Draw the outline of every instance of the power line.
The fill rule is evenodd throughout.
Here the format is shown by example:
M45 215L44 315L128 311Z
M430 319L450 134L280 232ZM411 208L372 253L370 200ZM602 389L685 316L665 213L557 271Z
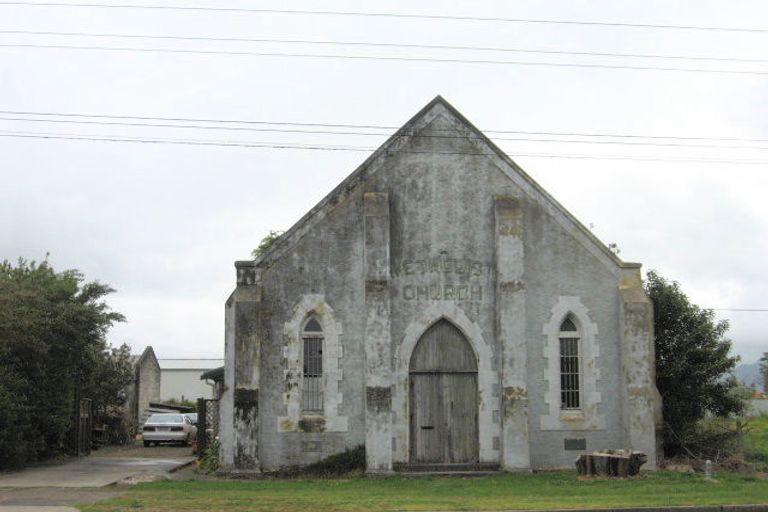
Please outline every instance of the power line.
M382 132L339 131L315 129L273 128L230 126L212 126L169 124L138 122L126 122L60 119L38 119L0 116L0 120L30 122L80 124L103 126L113 126L209 130L263 132L334 135L369 136L388 136L392 133ZM520 142L560 143L577 144L608 145L693 148L714 149L733 149L768 150L768 146L708 144L691 144L676 142L654 142L632 141L599 140L548 139L525 137L493 137L494 140ZM468 138L462 135L436 135L409 133L405 132L402 136L420 138L461 139Z
M85 120L63 119L41 119L17 117L10 117L0 116L0 120L31 122L56 123L86 124L104 126L150 127L155 128L169 128L236 131L268 132L283 133L318 134L339 135L382 136L387 136L392 133L379 132L339 131L316 129L271 128L247 126L217 126L170 124L138 122L101 121ZM441 136L448 138L454 138L449 136Z
M184 122L211 123L242 124L268 125L289 126L307 126L366 129L397 129L400 127L395 126L373 125L349 124L313 123L293 122L282 122L247 120L221 119L191 118L179 117L160 117L117 115L73 113L22 111L0 110L0 114L24 115L53 116L88 118L130 119L143 120L171 121Z
M316 144L283 143L265 142L230 141L222 140L205 140L183 139L157 138L126 137L106 136L87 134L65 134L1 131L0 137L34 138L45 139L77 140L111 142L128 142L152 144L170 144L212 146L258 148L319 150L336 151L352 151L369 152L373 148L349 146L336 146ZM482 155L480 152L475 154Z
M593 21L589 20L557 20L543 19L444 15L407 13L348 11L296 10L248 8L157 5L123 4L80 3L49 2L5 1L1 5L60 7L82 7L130 9L217 12L231 12L288 15L331 16L383 18L413 19L508 23L544 24L630 28L736 32L749 33L767 33L768 29L759 28L704 26L668 24L633 23Z
M637 58L686 60L755 63L768 63L768 59L697 56L627 53L576 51L473 46L390 43L372 42L287 39L246 38L199 36L181 36L134 34L71 32L15 30L0 30L0 34L37 35L46 35L72 37L88 37L194 41L221 42L322 45L335 46L369 47L444 50L522 53L557 55Z
M156 144L169 144L203 146L243 147L250 148L291 149L339 151L373 152L378 148L353 146L339 146L316 144L286 143L247 141L205 140L161 138L127 137L107 136L87 134L67 134L3 131L0 137L5 137L113 142L126 142ZM755 165L768 165L768 161L728 159L675 158L648 156L607 155L568 154L546 153L521 153L515 152L515 157L554 158L600 160L656 161L660 162ZM397 153L422 154L438 154L476 156L498 156L493 152L431 151L398 150Z
M374 130L396 130L401 127L392 125L347 124L311 122L299 122L269 121L245 119L226 119L204 118L143 116L103 114L67 112L0 110L0 115L48 116L104 119L121 119L155 121L226 124L264 125L336 128ZM768 139L754 138L700 137L692 136L671 136L616 133L537 131L509 130L492 130L481 130L484 133L518 134L535 135L568 136L610 138L653 139L704 141L751 142L768 142Z
M706 308L715 311L719 311L740 312L768 312L768 309L754 308Z
M277 57L324 59L362 60L441 63L460 64L505 65L544 67L562 67L597 69L620 69L646 71L663 71L725 74L746 75L768 75L768 71L736 70L697 68L691 68L605 64L576 63L527 61L485 60L450 58L416 57L350 55L299 53L264 52L186 49L120 47L100 46L56 45L24 44L8 44L2 43L0 47L22 48L85 50L129 52L155 52L160 53L183 54L223 55L242 56Z

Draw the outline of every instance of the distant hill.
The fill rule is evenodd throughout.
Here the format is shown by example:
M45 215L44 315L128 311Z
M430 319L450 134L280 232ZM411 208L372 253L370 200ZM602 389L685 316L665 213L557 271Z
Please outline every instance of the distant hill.
M734 374L739 381L748 386L754 384L758 390L765 391L763 388L763 380L759 368L759 362L747 363L740 364L735 367Z

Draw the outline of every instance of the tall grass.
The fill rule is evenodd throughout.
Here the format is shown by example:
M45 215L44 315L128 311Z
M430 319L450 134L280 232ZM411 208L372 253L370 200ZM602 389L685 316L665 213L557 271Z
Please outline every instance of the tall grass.
M747 431L744 441L744 452L746 460L754 464L757 471L768 471L768 414L763 413L750 419L747 427Z

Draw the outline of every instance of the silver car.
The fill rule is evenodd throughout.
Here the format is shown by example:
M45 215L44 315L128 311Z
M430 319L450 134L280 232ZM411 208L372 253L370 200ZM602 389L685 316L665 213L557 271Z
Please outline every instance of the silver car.
M163 442L181 443L188 446L196 439L197 431L195 424L187 417L179 413L161 413L151 415L147 420L142 428L143 443L145 447Z

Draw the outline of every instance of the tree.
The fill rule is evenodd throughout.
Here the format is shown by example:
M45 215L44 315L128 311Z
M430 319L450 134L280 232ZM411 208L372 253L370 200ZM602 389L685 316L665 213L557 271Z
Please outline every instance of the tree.
M83 383L81 394L92 399L95 417L103 417L111 415L116 409L125 404L125 388L133 379L134 370L131 360L130 347L124 344L119 347L113 347L98 351L92 357L93 367L87 382Z
M663 416L665 424L664 439L665 454L670 455L680 454L696 433L697 423L708 413L720 416L743 412L745 403L734 389L737 385L736 378L725 378L739 360L738 356L730 356L731 342L725 336L728 326L727 321L716 321L712 310L702 309L689 301L677 282L667 280L654 271L647 273L645 287L654 307L654 316L657 386L663 400Z
M264 237L262 239L257 247L252 251L252 255L254 258L258 257L262 254L268 249L282 236L284 232L280 231L270 230L268 234Z
M0 467L16 467L31 461L52 456L64 449L71 424L75 389L95 395L97 409L108 398L99 396L99 391L112 389L109 361L113 354L106 342L106 333L113 323L124 320L123 316L111 310L102 297L114 291L109 286L96 282L85 283L83 275L74 269L56 273L46 260L39 264L20 259L15 266L7 261L0 264L0 393Z

